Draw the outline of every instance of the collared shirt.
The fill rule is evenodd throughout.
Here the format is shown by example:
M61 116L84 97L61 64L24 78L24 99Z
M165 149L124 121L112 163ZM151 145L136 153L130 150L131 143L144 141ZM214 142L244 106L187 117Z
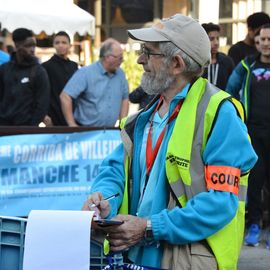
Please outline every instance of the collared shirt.
M114 74L108 74L99 60L91 65L81 68L73 75L64 88L64 92L76 100L74 115L75 120L81 125L97 127L113 127L119 118L122 102L123 100L128 99L128 84L123 71L119 67Z
M158 176L160 172L160 167L163 167L159 164L163 164L165 159L166 151L159 151L157 155L150 174L149 178L143 198L140 198L138 208L138 215L144 217L148 218L151 212L152 206L154 199L154 195L153 191L157 185ZM161 119L158 112L155 113L153 120L153 133L152 131L153 143L152 148L154 148L161 133L163 129L166 125L169 117L171 115L172 111L180 99L184 99L186 97L190 84L188 83L180 93L176 95L176 96L172 102L171 110L168 112ZM143 188L145 184L146 176L146 147L150 124L150 118L146 126L145 126L142 143L142 146L140 154L141 181L140 186L140 194L143 194ZM175 122L171 123L171 129L167 130L161 145L160 147L163 148L167 143L165 138L169 138L171 136L172 128ZM167 201L164 201L165 206Z

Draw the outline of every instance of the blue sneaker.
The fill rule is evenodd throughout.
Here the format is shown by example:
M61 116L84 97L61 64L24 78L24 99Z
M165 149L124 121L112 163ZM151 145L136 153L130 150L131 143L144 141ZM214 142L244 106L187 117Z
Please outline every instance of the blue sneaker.
M267 235L266 244L266 248L269 249L270 249L270 230Z
M245 238L245 245L250 246L254 246L254 247L258 246L260 241L261 235L261 230L259 226L260 225L255 224L251 224L251 225L248 230L248 232Z

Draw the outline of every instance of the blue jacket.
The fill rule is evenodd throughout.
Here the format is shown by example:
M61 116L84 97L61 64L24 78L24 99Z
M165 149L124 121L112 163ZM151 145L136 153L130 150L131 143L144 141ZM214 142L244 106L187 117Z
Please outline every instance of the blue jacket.
M1 50L0 51L0 65L1 65L9 61L10 59L9 53L8 55L6 52L5 52Z
M216 191L202 192L190 199L185 208L176 207L170 211L167 208L169 190L166 177L165 164L167 145L174 127L174 121L169 124L165 135L152 169L148 183L152 187L145 190L144 198L148 201L141 202L140 193L145 173L145 140L150 117L157 103L139 115L134 128L134 138L132 176L133 180L131 202L131 214L149 218L152 222L153 232L155 240L164 240L170 243L180 245L202 240L218 231L223 227L234 217L238 207L238 198L233 193ZM234 107L230 102L225 101L220 108L214 127L205 149L204 153L202 153L205 164L239 167L242 173L249 171L256 161L256 155L248 140L246 127L236 114ZM122 201L125 181L124 164L124 148L122 144L109 156L105 159L100 168L100 172L91 188L91 192L100 191L105 197L119 192L120 196L110 201L111 209L110 218L117 214ZM129 252L129 258L137 264L155 267L160 267L163 245L158 246L132 247ZM172 100L169 110L169 116L180 99L184 99L187 92L185 89ZM151 200L152 204L146 202Z
M250 81L252 71L254 66L260 55L259 54L255 55L249 56L244 59L238 64L229 78L226 88L226 91L239 100L243 103L246 113L248 119L249 114L250 96L250 85L251 79Z

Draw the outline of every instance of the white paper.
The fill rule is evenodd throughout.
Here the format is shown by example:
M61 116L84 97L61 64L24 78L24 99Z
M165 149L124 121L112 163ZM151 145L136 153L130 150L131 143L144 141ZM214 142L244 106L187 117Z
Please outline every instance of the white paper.
M23 270L90 270L90 242L91 222L94 212L92 211L44 211L34 210L30 212L27 224L26 230L24 256L23 266Z

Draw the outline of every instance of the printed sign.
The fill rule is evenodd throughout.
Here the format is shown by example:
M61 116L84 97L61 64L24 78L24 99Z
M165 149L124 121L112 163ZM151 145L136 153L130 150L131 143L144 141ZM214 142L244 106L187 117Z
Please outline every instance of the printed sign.
M108 155L121 143L119 130L99 130L76 133L55 134L16 135L0 137L0 215L27 216L31 210L79 210L89 193L92 184L98 173L101 162Z

